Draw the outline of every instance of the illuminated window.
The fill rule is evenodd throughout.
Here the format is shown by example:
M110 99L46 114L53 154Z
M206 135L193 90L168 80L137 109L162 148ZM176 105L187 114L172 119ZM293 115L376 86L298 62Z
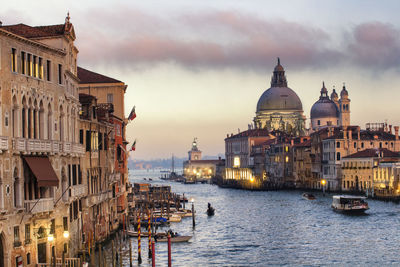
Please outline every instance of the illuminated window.
M234 157L234 167L239 167L240 165L240 157Z
M289 156L286 156L285 158L285 162L289 162Z
M16 49L14 48L12 48L11 59L11 64L12 72L16 72L17 70L17 65L16 67L17 62L16 59L17 61L16 57L17 59L16 53Z

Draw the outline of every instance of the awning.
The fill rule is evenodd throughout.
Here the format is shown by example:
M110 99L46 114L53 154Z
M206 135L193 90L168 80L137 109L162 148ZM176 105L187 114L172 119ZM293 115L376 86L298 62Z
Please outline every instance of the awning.
M39 157L33 156L31 157L24 157L24 159L37 180L38 184L39 187L48 186L58 186L59 184L59 180L52 166L48 157Z

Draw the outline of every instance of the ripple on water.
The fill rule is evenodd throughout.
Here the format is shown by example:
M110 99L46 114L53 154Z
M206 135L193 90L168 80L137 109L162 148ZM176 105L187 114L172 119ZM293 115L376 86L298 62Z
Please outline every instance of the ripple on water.
M173 266L180 266L307 266L360 266L397 265L400 260L397 245L400 241L400 235L396 235L400 219L400 206L396 204L369 200L370 208L367 216L349 216L333 212L330 207L331 195L316 194L317 200L313 201L304 200L301 196L302 192L293 191L255 192L220 188L206 184L186 185L171 183L173 191L195 198L196 218L196 227L193 232L191 219L187 218L172 226L174 231L194 235L190 243L172 246ZM167 266L167 245L158 243L156 248L157 266ZM217 211L214 217L208 217L205 213L209 201ZM167 184L163 181L156 179L159 174L153 173L153 184ZM130 176L133 181L139 181L142 174L137 172L134 176ZM152 266L147 261L140 266ZM147 172L144 177L152 177Z

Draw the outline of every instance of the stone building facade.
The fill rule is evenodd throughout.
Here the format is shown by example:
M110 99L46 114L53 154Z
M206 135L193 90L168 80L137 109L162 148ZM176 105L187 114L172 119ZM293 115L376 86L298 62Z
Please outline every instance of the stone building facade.
M0 27L0 99L1 103L0 116L0 151L0 266L16 266L16 262L22 260L25 266L32 266L38 262L49 262L51 255L61 258L63 251L72 256L73 246L68 234L76 230L70 223L70 206L73 201L83 195L80 184L69 184L69 176L79 177L81 170L81 163L84 152L83 147L77 140L78 133L80 104L78 95L77 60L78 51L74 44L75 38L74 28L68 16L64 24L33 27L21 24Z

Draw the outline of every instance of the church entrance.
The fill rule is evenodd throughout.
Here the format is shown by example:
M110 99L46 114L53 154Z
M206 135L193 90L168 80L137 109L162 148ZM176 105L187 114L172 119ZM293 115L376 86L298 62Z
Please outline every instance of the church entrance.
M0 267L4 267L5 266L4 261L4 251L5 247L4 240L4 236L2 233L0 236Z

